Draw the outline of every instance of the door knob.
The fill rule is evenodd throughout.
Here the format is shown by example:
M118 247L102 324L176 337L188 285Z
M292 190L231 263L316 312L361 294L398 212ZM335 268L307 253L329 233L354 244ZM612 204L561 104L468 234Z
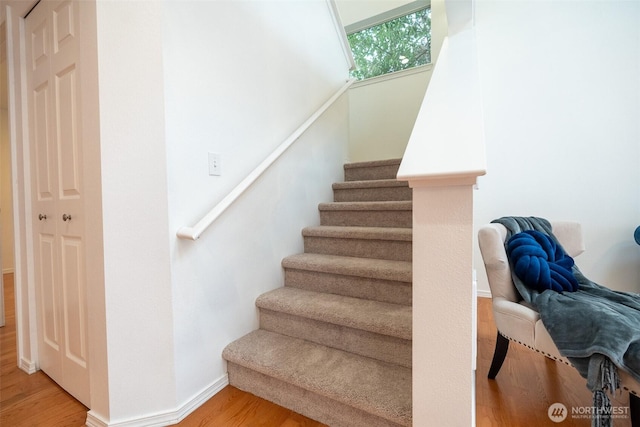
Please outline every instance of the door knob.
M48 219L47 218L47 216L43 214L39 214L38 218L39 218L40 221Z
M69 221L72 219L71 215L65 214L63 214L62 218L64 222Z

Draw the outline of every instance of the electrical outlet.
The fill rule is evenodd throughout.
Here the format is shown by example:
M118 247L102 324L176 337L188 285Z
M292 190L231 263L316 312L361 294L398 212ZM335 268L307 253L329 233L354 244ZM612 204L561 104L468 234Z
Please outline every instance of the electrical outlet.
M209 176L220 176L221 174L221 159L220 154L216 153L208 152L208 156Z

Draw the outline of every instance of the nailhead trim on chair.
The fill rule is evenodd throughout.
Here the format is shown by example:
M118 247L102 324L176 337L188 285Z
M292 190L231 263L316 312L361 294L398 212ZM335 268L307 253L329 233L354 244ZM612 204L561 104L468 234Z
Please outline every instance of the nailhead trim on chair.
M574 367L571 363L550 354L544 352L528 345L523 343L508 336L499 331L498 331L503 337L513 342L517 343L534 351L543 355L556 361L561 362L569 366ZM634 390L630 389L626 386L622 386L622 389L627 392L631 393L636 396L640 396L640 394Z
M502 336L508 339L513 342L517 343L532 350L545 356L556 361L561 362L569 366L573 366L571 363L559 358L555 356L542 351L536 348L532 347L527 344L521 342L510 337L506 335L501 332L499 332Z

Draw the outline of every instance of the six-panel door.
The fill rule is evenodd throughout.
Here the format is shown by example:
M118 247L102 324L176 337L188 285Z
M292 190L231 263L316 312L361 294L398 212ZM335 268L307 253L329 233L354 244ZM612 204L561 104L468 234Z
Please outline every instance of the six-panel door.
M29 97L29 117L34 243L34 267L36 274L36 296L38 308L39 367L72 395L89 407L90 400L87 335L86 278L84 256L84 214L83 203L81 119L79 83L77 2L73 1L56 1L42 0L26 18L27 80Z

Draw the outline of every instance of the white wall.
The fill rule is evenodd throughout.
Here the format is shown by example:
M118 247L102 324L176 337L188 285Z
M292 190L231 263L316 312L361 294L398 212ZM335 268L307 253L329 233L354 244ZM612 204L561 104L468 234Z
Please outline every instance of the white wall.
M223 346L258 325L254 301L261 291L282 285L281 258L302 249L301 228L318 221L317 203L331 198L330 182L340 179L346 154L348 96L344 96L197 242L178 242L175 233L179 226L191 223L218 201L253 167L347 81L347 65L325 0L303 2L81 2L81 72L85 181L94 190L87 194L87 257L92 400L87 425L166 425L178 420L224 382L226 368L221 358ZM16 285L20 367L32 373L38 365L33 351L36 335L28 241L23 222L29 209L23 183L15 197L18 238ZM11 46L10 100L21 112L20 33L21 18L32 3L16 0L0 10L0 21L7 20ZM20 113L10 117L17 178L27 176L24 146L26 122ZM217 179L206 176L206 151L222 153L223 175Z
M301 228L318 223L317 203L331 199L331 182L342 179L342 165L346 158L348 100L346 96L266 172L263 178L253 186L195 242L176 240L175 233L180 227L193 225L344 84L348 77L348 66L331 19L328 2L321 0L302 1L271 1L165 2L163 56L165 99L168 201L171 256L177 398L180 404L192 399L197 392L214 388L225 377L226 367L220 355L225 345L258 327L255 299L259 294L283 285L281 262L283 257L302 251ZM207 152L220 153L222 162L222 176L207 176Z
M366 80L355 84L350 90L350 128L349 157L351 161L365 161L398 158L402 158L431 76L431 65L427 65L408 72L404 71L393 77L388 76Z
M106 366L94 364L93 369L106 370L108 384L92 380L92 387L108 393L108 402L92 402L92 415L116 423L162 412L176 405L176 382L175 373L171 268L169 246L168 203L162 43L162 2L97 2L96 6L101 159L102 223L104 246L104 266L105 336L90 335L91 339L105 339Z
M345 26L362 21L369 18L413 2L415 0L336 0L336 1L342 21Z
M476 22L479 62L483 94L487 156L487 175L479 179L479 189L475 195L475 227L504 215L532 215L557 219L576 220L582 223L588 251L575 260L586 276L599 283L617 290L640 291L640 247L633 242L633 231L640 223L640 171L638 167L640 144L640 3L620 1L547 2L531 1L512 2L481 0L476 4ZM478 260L479 289L488 290L484 270ZM476 260L481 259L476 248Z

